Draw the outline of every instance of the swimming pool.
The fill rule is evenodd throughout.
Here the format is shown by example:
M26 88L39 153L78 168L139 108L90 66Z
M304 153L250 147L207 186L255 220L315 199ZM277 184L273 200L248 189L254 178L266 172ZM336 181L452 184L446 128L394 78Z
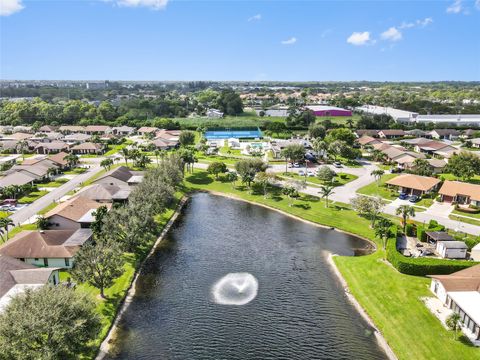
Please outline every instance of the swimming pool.
M257 128L258 129L251 129L245 130L247 129L227 130L229 129L223 130L213 130L205 132L205 138L208 140L220 139L239 138L262 138L263 136L261 130Z

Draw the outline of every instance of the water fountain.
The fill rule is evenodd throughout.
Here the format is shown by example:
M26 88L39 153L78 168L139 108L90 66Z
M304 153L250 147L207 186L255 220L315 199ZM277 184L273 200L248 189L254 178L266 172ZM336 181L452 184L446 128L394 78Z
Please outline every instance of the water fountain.
M217 281L212 287L212 295L214 303L225 305L244 305L250 302L256 297L258 290L258 281L252 274L246 273L229 273Z

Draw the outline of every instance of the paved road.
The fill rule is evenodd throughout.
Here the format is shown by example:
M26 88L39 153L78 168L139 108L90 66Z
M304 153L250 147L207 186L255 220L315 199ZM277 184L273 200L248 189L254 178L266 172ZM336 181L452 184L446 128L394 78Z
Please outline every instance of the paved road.
M56 201L88 179L103 169L98 164L92 164L90 168L86 172L75 177L71 180L50 192L29 205L19 210L12 215L10 217L16 225L22 224L46 207L55 201Z

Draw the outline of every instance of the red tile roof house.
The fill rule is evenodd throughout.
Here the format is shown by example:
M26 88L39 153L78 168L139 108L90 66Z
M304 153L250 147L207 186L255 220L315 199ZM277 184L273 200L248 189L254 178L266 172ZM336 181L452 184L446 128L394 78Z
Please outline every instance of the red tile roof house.
M32 289L43 286L48 284L53 285L59 284L59 275L58 268L39 268L16 259L5 255L0 255L0 313L4 311L12 299L12 298L28 289Z
M58 230L71 229L88 228L93 221L95 220L93 214L95 210L102 206L106 206L110 209L112 204L104 204L82 197L76 197L66 201L66 202L60 204L45 214L45 218L49 221L51 229L60 229Z
M69 125L60 126L60 127L58 131L65 134L77 133L81 133L85 131L85 127L81 126Z
M159 129L155 127L142 127L137 130L137 132L138 134L143 136L149 134L155 134Z
M90 126L86 126L85 131L86 134L95 135L95 134L100 135L104 135L110 133L112 130L110 126L102 125L88 125Z
M396 177L386 182L387 185L398 187L401 192L411 195L415 195L419 196L437 190L440 180L435 178L429 177L410 174L404 174Z
M25 262L25 263L41 267L72 268L74 261L74 256L83 244L92 238L92 229L70 229L68 230L57 230L23 231L15 236L0 248L0 254L9 256Z
M480 185L478 185L457 181L450 181L446 180L438 192L441 196L441 201L448 202L455 202L459 204L470 204L474 206L480 206Z
M66 143L62 141L53 141L55 142L45 143L39 143L39 144L35 146L35 151L39 154L49 154L58 153L63 151L67 151L69 149L69 145Z
M364 135L358 139L357 142L363 147L371 146L374 144L379 144L383 143L379 140L367 135Z
M100 144L88 142L87 142L76 145L74 146L69 150L74 154L80 155L83 154L99 154L103 153L104 149L104 146Z
M404 131L405 130L397 129L389 129L387 130L381 130L378 132L378 136L381 138L385 138L389 139L396 138L404 137L406 135Z

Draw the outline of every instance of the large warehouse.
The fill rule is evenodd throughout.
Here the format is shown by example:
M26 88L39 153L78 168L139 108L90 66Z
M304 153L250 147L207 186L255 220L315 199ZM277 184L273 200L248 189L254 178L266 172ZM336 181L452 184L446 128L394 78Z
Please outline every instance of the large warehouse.
M333 116L331 117L340 116L352 116L352 112L349 110L337 107L330 106L316 105L312 105L310 106L306 106L306 108L312 111L316 115L314 116L322 117L326 117Z

